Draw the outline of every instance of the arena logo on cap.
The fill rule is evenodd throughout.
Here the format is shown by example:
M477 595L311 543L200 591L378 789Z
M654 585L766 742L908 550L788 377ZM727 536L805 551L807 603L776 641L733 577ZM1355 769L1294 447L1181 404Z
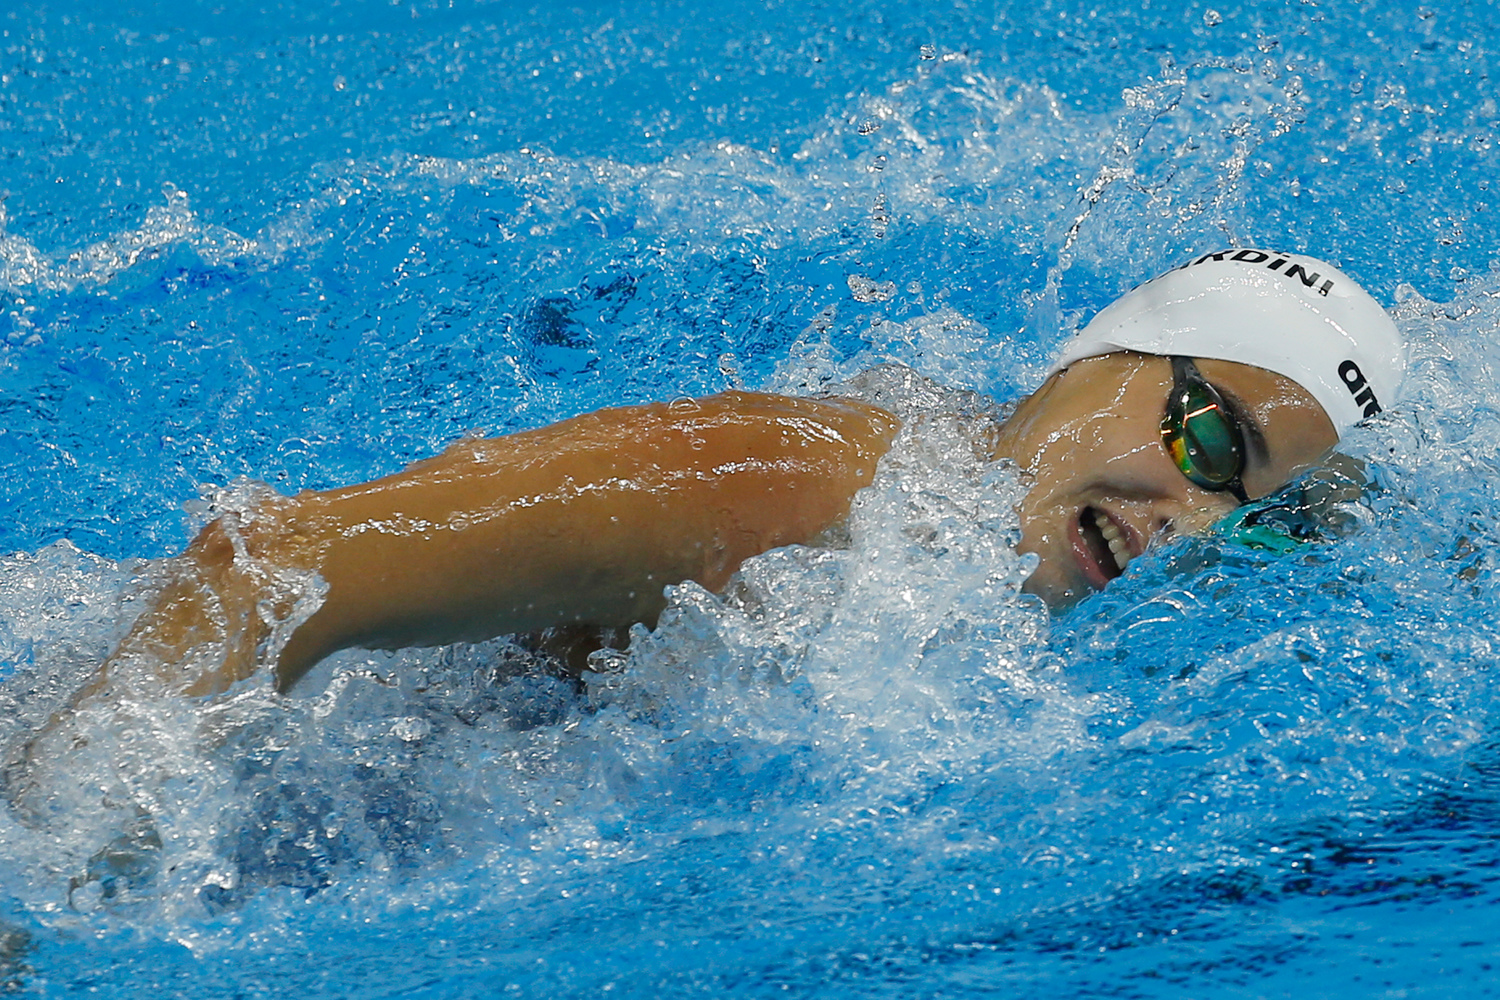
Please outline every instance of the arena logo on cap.
M1354 397L1355 404L1364 407L1363 417L1369 418L1383 411L1376 398L1374 392L1356 363L1352 360L1344 360L1337 370L1341 379Z
M1296 279L1304 286L1326 297L1335 285L1333 279L1326 279L1318 283L1323 274L1317 271L1308 272L1302 264L1294 263L1286 267L1290 260L1286 255L1251 249L1227 250L1207 254L1181 267L1189 267L1203 264L1209 261L1242 263L1254 265L1262 265L1283 277Z

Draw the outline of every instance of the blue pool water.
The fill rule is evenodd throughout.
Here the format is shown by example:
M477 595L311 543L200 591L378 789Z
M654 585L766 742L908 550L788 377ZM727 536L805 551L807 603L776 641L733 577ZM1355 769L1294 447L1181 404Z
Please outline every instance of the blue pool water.
M745 387L805 392L886 359L1004 400L1036 386L1058 341L1116 293L1200 248L1234 242L1301 249L1337 260L1391 308L1414 345L1408 399L1345 442L1376 483L1329 542L1286 558L1198 539L1137 559L1127 577L1057 620L1017 596L1013 475L905 440L857 506L848 551L785 550L752 562L728 597L680 587L666 617L581 694L528 671L527 654L507 643L334 657L287 699L256 683L215 704L130 703L41 768L46 822L0 814L0 983L23 995L51 997L943 996L1298 997L1491 995L1500 963L1500 668L1496 657L1500 467L1500 275L1495 268L1500 4L1260 3L583 3L579 4L78 2L0 10L0 553L0 738L22 741L121 635L158 558L181 547L215 502L352 482L395 470L464 433L515 431L604 405ZM97 852L138 832L148 814L160 844L107 866Z

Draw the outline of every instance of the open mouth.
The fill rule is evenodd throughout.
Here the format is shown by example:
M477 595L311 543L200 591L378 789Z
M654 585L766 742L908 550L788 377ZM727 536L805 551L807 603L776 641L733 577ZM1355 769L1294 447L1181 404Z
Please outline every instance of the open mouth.
M1086 573L1096 585L1101 587L1122 574L1134 555L1125 529L1105 512L1093 507L1085 507L1079 514L1077 525L1082 550L1079 554Z

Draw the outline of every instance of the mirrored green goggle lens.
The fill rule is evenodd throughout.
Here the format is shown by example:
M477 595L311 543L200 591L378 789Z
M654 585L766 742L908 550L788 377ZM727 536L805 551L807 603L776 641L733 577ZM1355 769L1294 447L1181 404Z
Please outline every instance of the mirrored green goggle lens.
M1171 396L1161 427L1163 441L1169 454L1180 470L1190 481L1212 490L1222 489L1234 481L1243 469L1243 450L1238 429L1233 420L1205 383L1190 383Z

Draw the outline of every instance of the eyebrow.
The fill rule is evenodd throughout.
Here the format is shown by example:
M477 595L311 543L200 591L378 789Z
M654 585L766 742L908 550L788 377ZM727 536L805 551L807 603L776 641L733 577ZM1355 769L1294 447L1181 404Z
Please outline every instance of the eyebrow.
M1258 465L1265 466L1270 462L1269 447L1263 428L1240 398L1221 384L1209 383L1221 396L1235 421L1242 430L1247 440L1248 447Z

